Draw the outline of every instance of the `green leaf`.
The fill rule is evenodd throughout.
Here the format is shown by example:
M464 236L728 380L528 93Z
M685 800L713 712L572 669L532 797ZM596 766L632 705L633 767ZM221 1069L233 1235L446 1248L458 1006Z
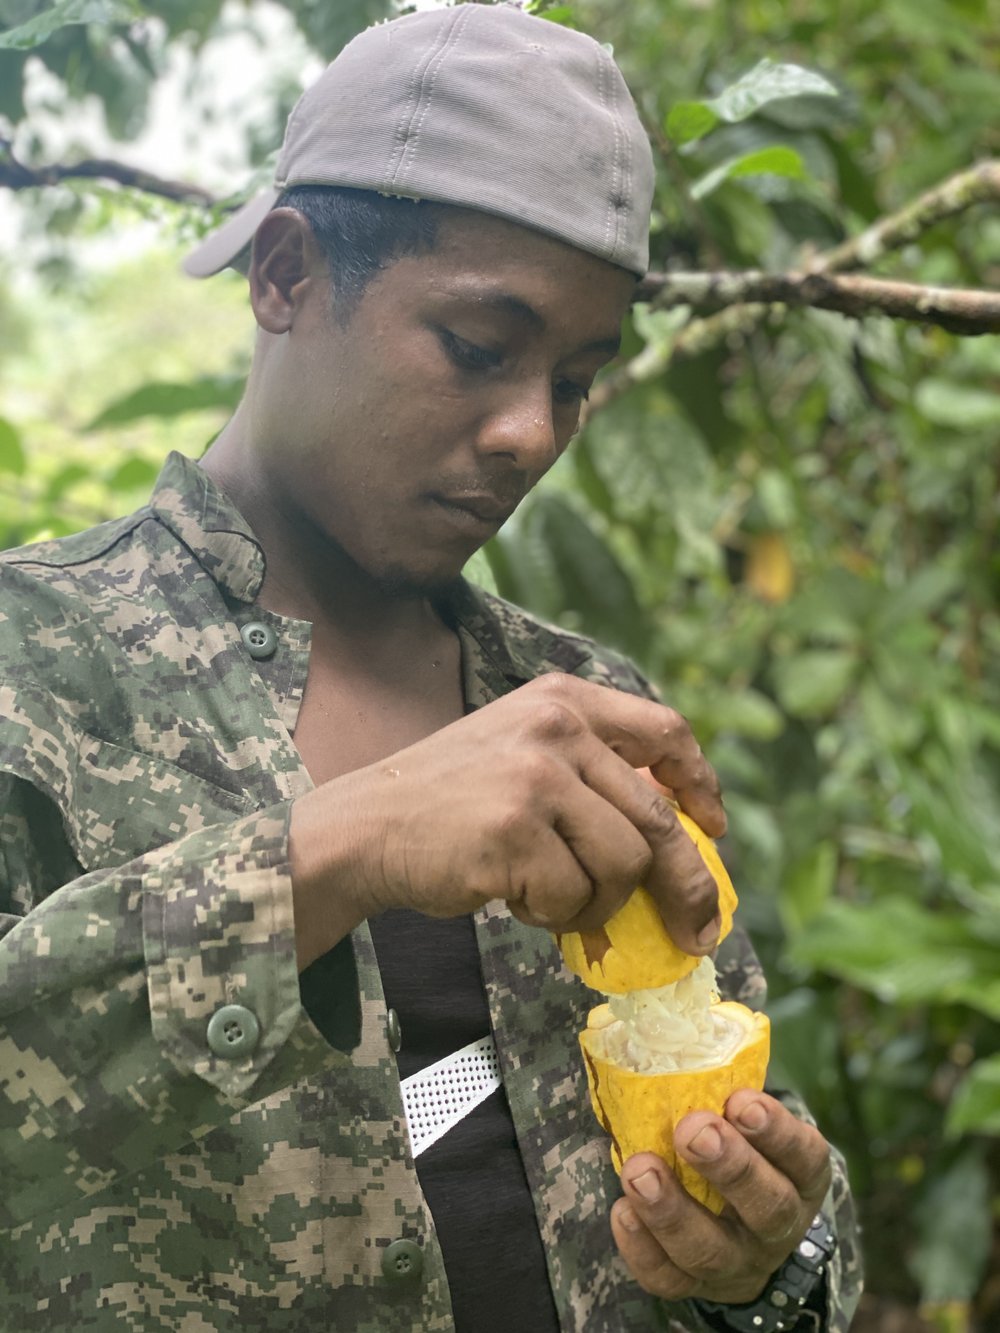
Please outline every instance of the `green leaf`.
M491 563L490 558L483 548L474 553L463 569L463 577L470 582L487 591L496 594L498 590Z
M962 915L930 911L907 898L894 896L862 905L833 899L811 919L789 950L793 961L824 970L875 994L886 1003L963 1002L991 1015L1000 1016L1000 989L995 980L996 944L978 936L974 921Z
M585 432L575 443L571 456L576 481L582 494L593 508L607 519L614 519L616 511L615 498L595 462L589 436Z
M651 347L667 350L672 346L677 334L687 320L687 315L684 310L670 309L655 309L647 302L637 302L632 308L631 314L636 333L642 338L647 348Z
M767 1008L772 1030L771 1057L768 1073L769 1081L780 1087L791 1087L805 1095L815 1110L814 1100L818 1085L827 1088L836 1086L840 1062L837 1049L837 1023L831 1010L830 997L821 995L811 988L802 987L769 1001Z
M518 584L516 570L512 568L507 549L499 537L494 537L476 554L487 561L490 571L490 584L486 586L503 598L524 605L526 601Z
M698 199L705 197L727 180L767 174L796 179L804 179L806 174L802 158L796 149L781 145L774 145L730 158L715 167L692 184L690 190L692 197Z
M727 690L712 697L706 707L713 729L764 741L772 740L782 732L786 721L781 712L765 694L751 688L740 690Z
M798 636L831 644L864 644L868 637L868 622L882 604L883 596L881 588L844 569L832 568L820 573L804 587L795 601L789 604L785 619L786 628Z
M775 683L779 701L791 715L805 718L825 716L834 710L846 693L857 665L857 657L848 650L831 649L803 651L792 657L776 662L774 669Z
M108 485L112 491L118 492L150 487L155 480L159 470L157 465L142 457L134 456L124 460L112 473L108 479Z
M991 1188L982 1145L970 1145L946 1168L935 1172L930 1185L916 1212L917 1241L908 1257L908 1264L919 1285L922 1300L927 1303L968 1301L976 1294L990 1252L992 1229Z
M877 621L880 630L886 630L901 625L909 618L924 620L961 593L966 579L962 571L939 563L933 563L917 569L902 588L894 589L878 612Z
M674 343L688 320L689 312L688 307L682 306L667 310L654 310L644 303L637 303L633 310L633 321L636 332L645 339L645 347L628 362L628 373L633 382L637 383L660 376L669 363Z
M61 499L65 493L80 482L87 480L91 477L92 473L90 468L80 462L70 462L61 468L51 480L46 491L46 500L50 505Z
M719 116L708 102L701 101L682 101L675 104L668 114L665 126L667 135L676 145L682 145L703 137L713 129L719 120Z
M996 887L1000 880L1000 802L997 797L995 777L978 764L962 759L955 750L925 741L922 754L923 772L910 763L903 766L898 783L911 804L913 825L936 845L941 862L953 877L961 877L971 884Z
M26 467L26 460L19 432L6 418L0 418L0 472L7 472L19 476L23 475Z
M671 109L666 120L666 132L675 144L683 145L704 137L721 121L735 123L745 120L767 105L776 101L803 96L839 96L837 89L819 74L794 64L778 64L766 58L751 70L713 99L677 102Z
M830 899L835 885L838 859L836 846L826 839L819 843L790 867L783 878L780 895L782 917L791 936L795 934L816 917Z
M93 24L105 26L128 23L142 15L136 6L124 0L61 0L57 4L26 21L0 34L0 49L31 50L44 42L55 32L70 25Z
M950 1103L946 1125L946 1132L953 1137L969 1132L989 1133L1000 1135L1000 1053L978 1061L971 1066Z
M536 504L529 501L485 547L501 595L548 620L555 619L564 603L560 582L549 546L545 538Z
M765 57L750 71L728 87L717 97L706 103L720 119L729 123L736 123L748 118L771 102L801 96L839 96L837 89L819 74L798 65L774 62Z
M542 0L542 3L538 3L528 6L528 12L560 25L575 29L579 27L579 22L571 6L567 4L547 4Z
M242 376L223 375L206 377L182 384L162 382L146 384L109 404L83 428L89 432L109 426L120 425L146 417L170 418L187 412L211 409L232 410L239 402L245 381Z
M923 730L923 721L909 699L900 698L897 690L870 675L861 683L857 698L871 744L891 752L906 749L918 742Z
M539 495L534 508L540 521L542 534L550 552L563 589L563 605L579 614L585 632L610 639L618 645L635 651L642 646L644 623L630 579L610 548L573 506L556 495Z
M781 827L772 805L746 798L737 789L726 792L726 803L732 829L738 829L741 847L749 849L764 863L780 863L785 841L785 830Z
M935 424L962 430L986 429L1000 425L1000 394L939 378L927 378L917 385L914 398L917 411L929 421Z
M763 467L758 473L755 487L756 497L769 527L776 529L785 529L793 526L797 517L797 499L793 483L786 473L774 467Z

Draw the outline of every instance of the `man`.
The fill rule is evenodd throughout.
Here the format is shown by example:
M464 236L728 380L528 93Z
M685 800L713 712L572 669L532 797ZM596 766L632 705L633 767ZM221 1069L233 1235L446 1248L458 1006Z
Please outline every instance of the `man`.
M258 337L245 399L198 467L173 455L146 510L86 534L8 555L0 611L4 909L0 1129L4 1158L3 1327L26 1329L257 1330L608 1330L845 1327L856 1295L844 1177L816 1129L768 1094L735 1093L723 1117L697 1112L679 1130L678 1145L729 1201L721 1219L697 1206L651 1153L631 1158L618 1181L588 1107L575 1036L594 997L562 969L551 932L598 926L644 881L685 950L711 952L720 932L714 888L667 804L634 771L646 765L711 834L725 828L714 776L685 725L619 656L549 627L461 583L460 569L568 445L593 376L616 352L619 324L644 266L653 164L620 74L597 43L509 8L466 7L402 18L357 38L292 112L274 191L236 216L191 260L205 274L245 256ZM760 998L757 960L737 934L719 952L728 991Z

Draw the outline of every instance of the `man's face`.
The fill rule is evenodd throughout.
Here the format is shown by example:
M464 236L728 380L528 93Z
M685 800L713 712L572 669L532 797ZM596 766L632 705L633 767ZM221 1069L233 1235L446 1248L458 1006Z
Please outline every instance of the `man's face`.
M311 538L333 543L381 587L424 593L451 581L563 452L575 430L583 402L597 370L612 357L635 280L621 269L555 240L489 216L450 210L442 218L434 251L398 259L371 281L346 319L336 315L336 295L320 272L303 283L295 320L269 356L264 374L265 448L259 455L269 498L288 523L309 525Z

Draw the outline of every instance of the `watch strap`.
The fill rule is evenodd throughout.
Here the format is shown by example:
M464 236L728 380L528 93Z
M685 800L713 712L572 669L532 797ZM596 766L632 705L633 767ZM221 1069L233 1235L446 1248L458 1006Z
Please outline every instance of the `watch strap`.
M806 1314L806 1304L823 1282L828 1263L836 1248L836 1239L830 1226L822 1214L818 1214L796 1248L772 1276L761 1295L750 1303L734 1304L698 1300L694 1302L709 1324L716 1329L732 1330L736 1333L789 1333L798 1325L800 1317Z

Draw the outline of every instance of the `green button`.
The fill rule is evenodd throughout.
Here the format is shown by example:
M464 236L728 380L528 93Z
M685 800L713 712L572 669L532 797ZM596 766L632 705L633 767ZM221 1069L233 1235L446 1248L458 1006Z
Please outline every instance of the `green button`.
M400 1021L397 1013L394 1008L390 1008L387 1015L387 1034L390 1047L394 1053L398 1053L401 1048L402 1042L402 1033Z
M277 635L273 627L263 622L249 622L242 627L240 632L243 641L251 657L260 660L269 659L277 649Z
M222 1059L239 1060L251 1055L258 1043L260 1032L259 1021L252 1011L241 1005L226 1005L218 1009L209 1021L207 1029L207 1040L210 1050Z
M419 1278L423 1268L423 1256L421 1248L411 1240L399 1239L387 1246L382 1256L381 1265L383 1273L388 1280L394 1283L410 1282Z

